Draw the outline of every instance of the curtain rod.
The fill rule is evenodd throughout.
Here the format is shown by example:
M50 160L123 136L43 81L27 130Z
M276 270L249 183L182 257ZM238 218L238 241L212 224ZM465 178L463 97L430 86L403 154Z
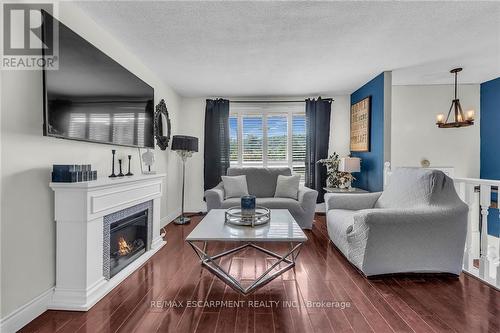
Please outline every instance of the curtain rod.
M235 101L229 100L230 103L305 103L306 100L260 100L237 100ZM322 100L330 101L334 101L334 99L332 98L322 98Z

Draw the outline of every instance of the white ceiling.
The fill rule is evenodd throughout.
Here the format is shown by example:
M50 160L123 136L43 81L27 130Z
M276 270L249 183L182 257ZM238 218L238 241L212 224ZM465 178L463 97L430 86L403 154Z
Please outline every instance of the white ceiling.
M84 2L78 3L96 22L118 38L152 70L160 75L168 85L184 96L301 96L349 93L384 70L393 70L393 85L453 83L448 69L459 65L465 68L459 78L462 83L479 83L500 76L500 2L216 2L133 2Z

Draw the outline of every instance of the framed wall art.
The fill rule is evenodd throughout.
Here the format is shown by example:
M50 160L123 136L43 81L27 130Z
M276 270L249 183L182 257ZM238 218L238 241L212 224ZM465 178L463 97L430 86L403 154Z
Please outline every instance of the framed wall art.
M370 96L364 99L352 105L351 104L350 125L350 150L353 152L369 152L370 150Z

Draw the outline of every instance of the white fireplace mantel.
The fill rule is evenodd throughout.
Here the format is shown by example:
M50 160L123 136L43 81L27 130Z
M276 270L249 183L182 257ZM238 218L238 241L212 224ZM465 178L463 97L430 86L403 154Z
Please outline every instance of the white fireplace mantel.
M160 199L163 192L163 181L166 174L154 174L110 179L105 177L96 181L73 183L50 183L50 187L55 191L55 219L57 224L56 249L56 286L48 309L87 311L90 308L116 286L145 262L165 244L160 235ZM117 274L107 281L103 274L103 224L104 216L148 201L152 201L152 240L150 250L145 253Z

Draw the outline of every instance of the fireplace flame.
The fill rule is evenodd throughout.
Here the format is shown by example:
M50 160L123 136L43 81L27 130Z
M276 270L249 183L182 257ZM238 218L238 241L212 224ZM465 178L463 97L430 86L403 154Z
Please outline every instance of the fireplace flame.
M123 237L120 237L118 241L119 250L118 251L121 256L129 254L132 250L132 245L128 243L127 242Z

